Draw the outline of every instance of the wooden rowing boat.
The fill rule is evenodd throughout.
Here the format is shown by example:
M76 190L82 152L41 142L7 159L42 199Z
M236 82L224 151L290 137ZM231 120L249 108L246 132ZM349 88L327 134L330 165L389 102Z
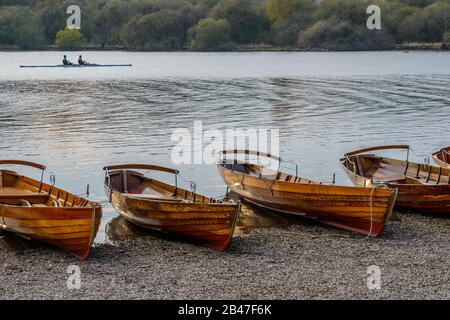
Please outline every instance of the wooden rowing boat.
M365 187L370 187L378 185L385 185L399 190L396 205L403 208L414 209L438 213L450 214L450 170L445 168L416 163L409 161L409 145L390 145L388 146L380 146L367 148L347 153L340 161L350 179L355 185ZM408 155L406 161L377 156L369 153L374 151L395 149L408 150Z
M433 153L432 158L433 156L433 159L438 166L445 168L450 169L450 147L446 147L437 152Z
M99 227L102 214L102 207L98 204L77 196L48 184L42 182L45 166L35 163L17 160L0 160L0 165L20 165L32 167L42 170L41 182L9 170L0 170L0 230L8 231L24 238L44 242L60 248L70 253L79 259L84 260L89 256L93 242Z
M223 152L223 159L219 162L218 169L223 179L230 189L249 202L261 207L274 211L306 217L331 226L372 236L378 236L382 231L388 218L392 211L396 196L396 189L380 188L371 189L320 183L300 177L296 174L287 174L279 170L281 159L275 156L260 152L248 150L230 150ZM243 160L237 160L238 155L264 157L278 163L278 171L259 165L250 163L249 159ZM229 154L234 155L234 159L226 159Z
M106 166L105 191L115 209L128 221L142 227L152 230L193 240L219 250L225 250L229 245L232 239L237 219L239 215L240 207L239 203L221 201L198 194L194 191L188 191L178 187L177 182L178 170L153 165L137 164ZM174 174L176 184L172 185L145 176L141 173L133 170L148 170Z

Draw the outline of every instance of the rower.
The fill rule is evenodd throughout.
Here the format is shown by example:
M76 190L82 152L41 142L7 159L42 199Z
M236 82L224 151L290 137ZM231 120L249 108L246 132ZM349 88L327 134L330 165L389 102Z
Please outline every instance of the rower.
M63 61L63 65L72 65L72 63L68 60L66 55L64 55Z
M82 56L80 55L78 59L78 64L81 65L86 65L87 63L87 62L83 60Z

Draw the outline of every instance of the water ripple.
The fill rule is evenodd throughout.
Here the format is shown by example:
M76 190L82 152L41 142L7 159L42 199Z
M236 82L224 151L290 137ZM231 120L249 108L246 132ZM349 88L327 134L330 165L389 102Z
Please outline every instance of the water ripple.
M0 81L0 143L4 158L24 158L45 163L51 171L57 172L58 184L76 193L82 193L89 182L96 199L103 199L102 182L103 176L101 168L107 163L122 162L150 162L171 167L170 153L174 143L170 138L174 129L185 128L192 131L195 120L203 120L204 129L251 128L279 128L280 133L282 157L301 163L301 175L319 180L330 181L334 171L340 183L349 184L336 161L346 151L368 145L390 143L409 143L421 153L428 154L450 143L450 127L447 120L450 113L450 75L387 75L379 76L267 78L211 79L162 79L125 81L105 80ZM199 191L213 196L223 194L224 188L214 166L198 165L180 166L187 177L198 181ZM412 154L418 161L424 156Z

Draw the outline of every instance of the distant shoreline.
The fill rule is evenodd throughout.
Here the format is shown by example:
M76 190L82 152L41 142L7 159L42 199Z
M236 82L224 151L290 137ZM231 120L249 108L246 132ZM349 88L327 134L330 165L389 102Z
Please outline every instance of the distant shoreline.
M369 50L339 50L319 48L309 48L305 49L293 47L279 47L261 44L262 45L252 45L242 46L229 50L202 50L181 49L173 50L150 50L128 49L124 47L116 46L118 47L108 47L104 48L91 46L82 48L70 49L59 48L54 46L49 46L36 49L21 49L17 47L7 46L0 46L0 52L25 52L48 51L106 51L104 52L112 51L135 52L206 52L210 53L219 52L365 52L388 51L450 51L450 45L439 43L406 43L404 44L400 44L391 49Z

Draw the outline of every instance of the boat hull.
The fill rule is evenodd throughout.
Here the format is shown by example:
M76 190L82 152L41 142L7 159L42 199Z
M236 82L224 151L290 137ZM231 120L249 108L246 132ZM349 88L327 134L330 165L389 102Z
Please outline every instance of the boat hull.
M218 169L225 183L236 193L249 202L270 210L305 217L327 225L376 237L383 231L386 221L391 213L396 194L396 190L386 189L375 189L359 188L328 185L294 183L260 178L225 168L219 164Z
M386 181L382 183L391 188L398 188L398 194L395 206L398 208L434 213L446 215L450 214L450 184L409 184L393 183ZM372 181L368 178L357 175L344 164L346 160L341 158L341 163L347 175L355 186L364 187L372 187ZM439 168L429 166L410 163L408 167L407 174L411 176L415 175L417 171L423 172L423 176L428 175L428 172L433 171L432 176L434 177L439 175ZM407 168L405 164L399 172L404 172ZM400 161L390 159L386 159L389 161L396 161L392 163L400 163Z
M206 245L215 249L222 251L228 248L231 242L239 213L239 204L225 203L217 203L213 204L189 202L140 199L139 195L133 196L125 196L118 192L112 192L106 187L106 194L111 197L111 202L116 211L129 222L150 230L189 239Z
M7 205L0 205L0 229L10 232L27 239L40 241L57 247L73 255L80 260L85 260L89 256L94 239L99 227L102 214L101 208L79 208L23 207Z
M12 171L0 170L0 229L30 240L37 240L60 248L81 260L87 259L91 251L92 245L99 228L102 216L102 207L97 203L84 199L58 188L19 174Z

